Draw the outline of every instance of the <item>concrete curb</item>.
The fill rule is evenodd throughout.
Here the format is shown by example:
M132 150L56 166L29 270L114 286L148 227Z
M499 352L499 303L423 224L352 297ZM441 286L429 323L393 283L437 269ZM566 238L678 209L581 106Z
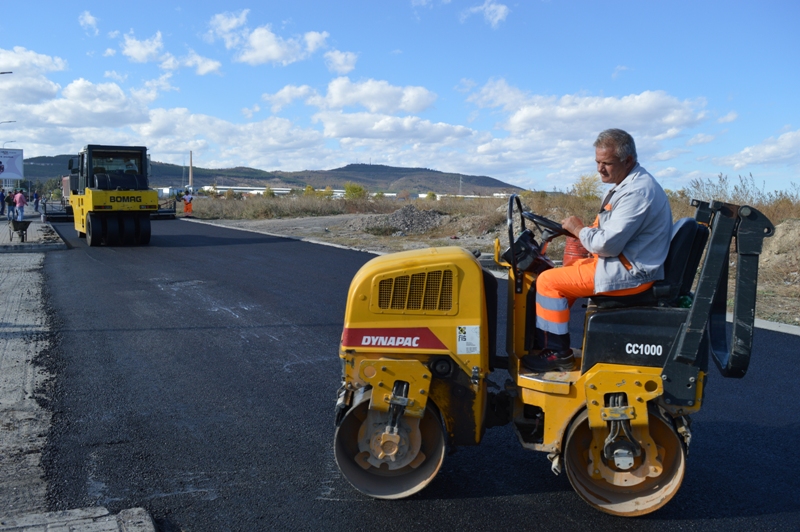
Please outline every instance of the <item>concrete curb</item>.
M49 530L69 531L76 530L90 530L94 532L155 532L155 526L149 514L142 508L135 508L123 510L117 515L111 515L107 509L103 507L88 508L28 515L0 519L0 532L43 532Z
M55 243L26 243L4 244L0 244L0 253L17 253L40 252L44 252L54 250L61 250L68 249L68 247L62 239L61 242Z

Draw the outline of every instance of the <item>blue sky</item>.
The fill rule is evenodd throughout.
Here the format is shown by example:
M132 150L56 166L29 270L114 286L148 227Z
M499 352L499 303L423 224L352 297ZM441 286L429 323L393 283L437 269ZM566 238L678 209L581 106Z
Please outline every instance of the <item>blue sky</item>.
M635 136L641 164L672 190L685 186L694 178L751 175L768 190L784 190L800 183L800 106L797 95L800 69L800 1L678 1L400 0L302 0L243 3L175 0L124 2L62 0L57 2L4 3L0 25L0 70L14 73L0 76L0 121L0 144L25 150L25 157L74 153L87 143L147 145L154 160L182 164L192 149L196 166L208 167L249 166L266 170L330 169L356 162L426 168L495 177L530 189L567 189L581 175L595 173L593 142L598 132L611 126L626 129Z

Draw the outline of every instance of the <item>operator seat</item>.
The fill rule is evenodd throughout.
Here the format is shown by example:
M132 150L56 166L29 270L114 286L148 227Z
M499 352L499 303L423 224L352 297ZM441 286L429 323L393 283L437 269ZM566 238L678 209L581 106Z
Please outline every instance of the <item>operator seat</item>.
M665 273L664 279L655 282L651 288L641 293L628 296L592 296L590 302L602 309L623 308L641 306L675 306L676 301L679 297L690 293L696 272L709 235L709 230L707 226L699 224L694 218L687 217L679 220L673 225L669 251L664 265Z

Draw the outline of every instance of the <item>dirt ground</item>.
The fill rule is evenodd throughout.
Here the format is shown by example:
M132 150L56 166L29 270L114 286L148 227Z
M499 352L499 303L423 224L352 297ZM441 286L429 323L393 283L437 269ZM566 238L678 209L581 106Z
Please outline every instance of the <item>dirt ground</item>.
M495 238L501 238L501 252L508 246L507 230L504 224L487 231L474 231L467 220L405 208L390 215L374 215L352 214L320 217L258 220L205 220L214 224L335 244L355 249L384 253L439 246L457 246L491 255L493 251ZM775 236L765 240L759 268L759 283L756 316L762 319L800 326L800 220L788 220L777 226ZM560 259L563 252L563 237L554 241L548 253L551 258ZM733 298L733 285L731 281L729 298Z

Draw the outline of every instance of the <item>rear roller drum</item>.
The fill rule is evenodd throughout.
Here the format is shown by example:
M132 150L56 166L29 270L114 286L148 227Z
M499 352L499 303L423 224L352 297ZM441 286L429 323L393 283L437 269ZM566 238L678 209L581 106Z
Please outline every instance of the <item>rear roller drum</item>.
M598 464L592 464L593 435L588 422L588 411L583 411L573 422L567 435L563 453L566 471L571 484L577 493L591 506L606 513L621 516L635 516L647 514L664 506L677 492L683 480L685 468L685 453L681 438L670 423L651 412L649 416L649 433L657 449L653 450L645 448L630 468L621 469L616 466L614 461L602 458ZM602 451L597 456L602 456Z
M132 245L135 243L136 231L136 225L134 215L129 213L125 213L120 216L120 237L123 245Z
M137 217L136 222L136 228L135 243L138 245L149 245L151 234L151 226L149 213L141 216Z
M114 246L119 244L120 236L120 226L118 217L112 215L108 217L105 221L106 225L106 229L104 243L110 246Z
M370 393L366 393L362 400L348 411L335 432L335 458L342 473L357 490L371 497L382 499L400 499L417 493L429 484L439 471L445 456L445 437L440 417L432 406L428 406L422 419L405 416L399 420L397 434L386 434L385 430L389 420L389 413L368 409Z
M102 239L102 223L99 217L92 213L88 213L86 221L86 241L89 247L93 247L100 246Z

